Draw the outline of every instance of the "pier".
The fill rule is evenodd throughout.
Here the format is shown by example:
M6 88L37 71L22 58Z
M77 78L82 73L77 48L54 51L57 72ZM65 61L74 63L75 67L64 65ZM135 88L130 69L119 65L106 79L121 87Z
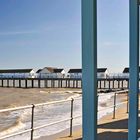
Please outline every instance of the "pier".
M80 79L74 78L76 79L68 78L35 78L0 78L0 87L15 88L82 88L82 80ZM127 78L110 78L106 79L98 79L98 85L97 83L98 89L128 89L129 85L129 79Z

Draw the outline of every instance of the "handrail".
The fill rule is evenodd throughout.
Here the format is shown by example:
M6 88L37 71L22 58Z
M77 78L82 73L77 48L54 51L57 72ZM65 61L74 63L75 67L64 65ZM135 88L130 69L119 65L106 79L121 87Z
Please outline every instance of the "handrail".
M0 113L11 111L19 110L24 109L32 108L33 105L26 105L28 106L23 106L19 107L9 108L0 110Z
M54 104L66 102L73 100L71 99L65 99L67 100L55 101L50 102L46 103L41 103L33 105L36 107L41 106Z
M41 106L55 104L60 103L67 102L72 100L72 98L70 99L62 100L58 101L54 101L46 103L42 103L30 105L17 107L9 108L4 109L0 109L0 113L11 111L19 110L24 109L28 109L33 107L33 105L36 107ZM75 97L77 98L73 98L76 100L80 99L82 97Z
M76 116L74 116L73 119L80 118L78 117L83 117L80 115Z
M7 136L0 137L0 140L1 140L12 137L26 133L31 132L32 129L28 129L26 130L12 134L7 135Z
M128 90L123 90L119 91L112 92L106 93L103 94L105 95L99 95L103 93L99 93L98 96L99 98L99 96L103 97L101 96L106 96L108 93L110 95L116 93L117 94L126 93L130 91Z

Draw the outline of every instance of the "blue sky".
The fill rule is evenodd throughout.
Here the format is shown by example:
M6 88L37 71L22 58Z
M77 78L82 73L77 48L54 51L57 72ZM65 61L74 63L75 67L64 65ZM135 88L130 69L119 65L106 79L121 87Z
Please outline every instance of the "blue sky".
M2 52L0 56L0 69L11 68L33 68L37 69L46 66L52 66L68 68L77 68L81 67L81 0L2 0L0 3L0 51ZM98 0L98 67L108 67L111 72L121 72L124 66L128 66L128 49L129 45L128 40L129 35L128 32L128 16L129 18L128 11L129 6L128 4L128 0Z

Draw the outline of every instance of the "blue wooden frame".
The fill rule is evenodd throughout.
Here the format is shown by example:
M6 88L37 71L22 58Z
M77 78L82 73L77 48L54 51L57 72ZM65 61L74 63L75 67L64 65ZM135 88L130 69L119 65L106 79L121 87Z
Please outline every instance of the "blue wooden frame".
M82 78L83 86L82 84L83 90L83 140L97 140L97 1L95 0L82 0Z
M82 0L82 71L83 93L83 140L97 140L97 0ZM139 11L138 0L129 0L130 4L130 40L130 55L129 59L130 65L130 79L129 106L129 127L128 140L137 140L138 136L138 104L139 82Z
M129 127L128 140L137 140L138 136L138 102L139 84L139 9L138 0L129 0L130 10L130 30L129 28L130 34L130 39L129 37L130 43L130 48L129 50L130 54L129 58L130 66L130 84L129 101Z

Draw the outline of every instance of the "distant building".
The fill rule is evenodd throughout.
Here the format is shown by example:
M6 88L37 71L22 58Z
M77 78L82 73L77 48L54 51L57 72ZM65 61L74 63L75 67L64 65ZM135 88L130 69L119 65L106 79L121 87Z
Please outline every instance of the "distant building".
M70 78L82 78L82 69L70 69L68 72ZM98 68L97 71L97 77L100 78L107 78L108 74L107 68Z
M124 79L125 78L129 78L129 68L127 66L125 69L124 67L123 74ZM140 76L140 66L139 68L139 78Z
M82 69L71 69L68 71L69 77L70 78L82 78Z
M112 78L124 78L125 77L123 73L109 73L109 76L107 77Z
M63 68L59 69L61 68L46 67L42 68L44 69L40 69L35 73L37 73L37 77L40 78L64 78L65 76L65 72Z
M0 70L0 77L3 78L34 78L35 74L34 70L32 69L4 69Z
M109 74L107 68L98 68L97 71L97 77L100 78L107 78Z
M39 69L39 71L38 69L36 73L40 73L42 70L43 69Z

